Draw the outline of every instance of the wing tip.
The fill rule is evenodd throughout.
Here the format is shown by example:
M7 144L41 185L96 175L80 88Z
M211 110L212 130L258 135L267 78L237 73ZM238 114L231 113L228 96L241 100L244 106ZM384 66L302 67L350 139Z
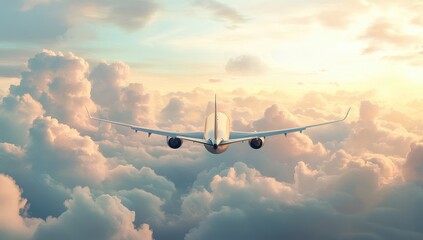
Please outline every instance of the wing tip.
M342 120L342 121L346 119L348 116L351 109L351 108L350 106L345 116Z
M91 116L89 111L87 107L84 105L85 108L89 118L92 119L92 116Z

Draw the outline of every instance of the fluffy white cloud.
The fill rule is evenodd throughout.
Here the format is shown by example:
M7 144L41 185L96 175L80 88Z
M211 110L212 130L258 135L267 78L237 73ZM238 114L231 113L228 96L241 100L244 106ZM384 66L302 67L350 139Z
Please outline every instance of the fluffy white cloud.
M92 90L91 88L92 99L98 104L102 106L111 106L115 104L119 104L120 98L120 92L121 88L127 85L126 79L129 73L129 66L121 62L109 64L103 62L98 64L91 72L89 77L92 83Z
M10 96L4 97L2 102L0 106L0 125L2 134L0 134L0 141L7 142L20 145L24 145L28 140L28 130L34 120L38 117L43 115L44 111L42 105L38 102L33 99L29 94L25 94L21 96Z
M50 216L44 221L40 219L25 216L30 207L26 199L21 198L21 191L13 179L8 176L0 174L0 209L2 213L0 217L0 237L6 239L111 239L152 239L152 231L147 224L140 224L134 227L135 213L127 209L116 196L106 195L101 195L97 197L93 197L89 189L78 187L74 189L70 199L65 202L66 211L56 218ZM126 191L121 194L130 198Z
M153 228L158 225L164 222L166 218L165 214L161 209L165 202L157 196L146 191L141 189L134 188L130 190L118 190L117 195L121 200L123 205L130 210L135 212L135 225L138 226L144 222L148 222Z
M120 62L109 64L103 62L94 67L89 77L92 84L91 94L94 101L101 106L101 111L96 114L106 118L137 124L141 124L145 126L151 124L151 117L149 105L150 101L150 95L146 93L142 84L136 83L127 83L127 77L129 73L129 66L124 63ZM127 129L120 128L116 128L121 132Z
M259 239L263 238L270 239L292 238L311 239L353 239L367 237L378 239L421 238L423 235L420 229L413 227L416 215L410 212L410 205L416 206L415 200L422 198L423 189L408 185L396 186L383 185L383 176L388 175L383 166L379 165L372 159L348 159L346 164L341 170L329 175L321 170L313 170L300 161L295 170L295 183L291 185L277 181L273 178L263 176L256 170L248 167L243 163L237 163L232 167L215 175L209 183L209 191L207 185L202 191L196 190L184 198L183 209L189 213L194 211L193 218L197 220L203 219L198 226L192 229L186 234L186 239ZM397 214L406 214L403 219L402 226L398 228L398 223L393 216ZM412 202L408 199L400 196L401 192L411 194ZM314 195L309 195L311 190Z
M350 135L346 140L345 145L348 150L352 152L360 153L367 151L388 155L405 156L409 150L410 144L418 139L417 135L410 132L406 129L402 125L380 119L378 112L382 111L381 107L369 101L362 101L360 105L360 117L358 121L352 123Z
M104 184L108 187L114 189L123 189L130 190L135 188L139 188L152 193L159 197L163 199L169 199L175 190L174 184L162 176L158 176L151 168L145 167L137 169L131 165L120 165L115 168L110 170L108 173L107 178Z
M44 224L40 225L35 234L33 239L126 239L152 239L152 232L146 224L136 227L132 224L135 219L135 213L126 208L117 197L106 195L101 195L94 199L88 188L78 187L74 189L71 199L64 202L67 210L57 218L48 218Z
M47 173L54 178L67 186L86 185L95 185L101 183L106 177L108 168L105 157L98 151L98 145L87 136L83 137L75 130L66 125L61 124L55 119L48 117L35 120L30 131L30 142L27 148L29 161L34 162L33 169L40 173Z
M0 106L0 172L12 177L0 177L0 198L6 200L0 206L13 221L6 223L0 215L0 236L29 239L136 239L152 239L152 228L157 239L238 239L322 238L327 239L422 239L423 233L415 223L420 221L419 206L423 197L420 174L421 146L418 135L419 119L406 112L398 114L385 103L376 104L374 95L366 92L309 93L298 99L279 93L260 93L260 98L242 90L219 94L219 110L228 113L233 120L233 128L241 131L265 130L292 127L341 118L348 106L354 107L346 122L325 128L266 139L265 146L259 150L252 150L247 143L234 144L223 155L211 155L200 145L187 142L178 150L168 149L164 137L130 133L127 129L88 121L83 105L87 105L96 116L145 125L192 131L202 131L204 116L213 110L213 91L198 88L190 92L176 92L163 95L146 89L141 85L128 82L129 67L124 63L101 63L91 68L85 59L74 55L43 51L31 59L19 85L13 87ZM76 107L66 101L77 102L82 108ZM51 4L37 1L34 4Z
M90 96L91 85L86 76L88 69L88 64L85 60L70 53L56 53L45 49L43 52L37 54L28 61L28 70L23 73L19 85L11 86L10 92L11 96L22 96L28 93L34 99L41 103L47 114L56 118L63 122L80 129L85 129L89 128L87 115L84 106L95 108Z
M38 225L42 222L40 219L30 218L21 215L21 213L25 214L28 206L27 204L27 200L21 197L21 191L12 178L6 175L0 174L0 239L29 239L36 229Z

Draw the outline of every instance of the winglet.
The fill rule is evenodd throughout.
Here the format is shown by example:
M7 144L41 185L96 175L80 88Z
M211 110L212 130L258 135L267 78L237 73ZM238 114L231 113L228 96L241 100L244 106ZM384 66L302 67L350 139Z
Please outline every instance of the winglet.
M84 106L90 119L92 119L92 118L86 106Z
M345 116L342 120L343 121L346 119L351 109L351 107L350 107L347 112Z

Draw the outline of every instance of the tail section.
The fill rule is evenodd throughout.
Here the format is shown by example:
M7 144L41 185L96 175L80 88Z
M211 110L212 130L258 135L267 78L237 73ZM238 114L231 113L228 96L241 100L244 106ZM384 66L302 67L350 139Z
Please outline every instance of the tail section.
M218 131L218 123L217 108L217 98L215 94L215 115L214 130L214 135L215 139L217 139Z

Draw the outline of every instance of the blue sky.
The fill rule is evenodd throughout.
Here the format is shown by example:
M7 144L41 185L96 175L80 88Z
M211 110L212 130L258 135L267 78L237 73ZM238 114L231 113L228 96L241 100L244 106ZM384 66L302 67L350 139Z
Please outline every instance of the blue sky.
M362 83L368 84L369 79L378 81L388 75L411 71L421 73L421 19L416 1L394 2L384 4L377 1L349 1L342 3L327 1L277 1L227 1L175 1L130 1L122 5L109 0L100 5L94 1L17 1L5 4L3 18L3 35L0 39L2 50L11 53L0 61L6 66L23 68L23 60L20 53L34 53L43 48L74 52L92 61L123 61L131 66L131 80L156 88L154 84L167 85L164 91L168 92L175 88L187 86L210 87L208 79L221 79L219 87L234 88L244 84L256 89L260 82L261 88L270 89L276 85L294 87L299 82L306 83L317 81L329 85L334 82L345 83L349 87ZM246 55L254 60L254 64L262 64L262 71L256 72L229 71L226 67L229 61ZM402 76L408 81L418 80L418 76Z

